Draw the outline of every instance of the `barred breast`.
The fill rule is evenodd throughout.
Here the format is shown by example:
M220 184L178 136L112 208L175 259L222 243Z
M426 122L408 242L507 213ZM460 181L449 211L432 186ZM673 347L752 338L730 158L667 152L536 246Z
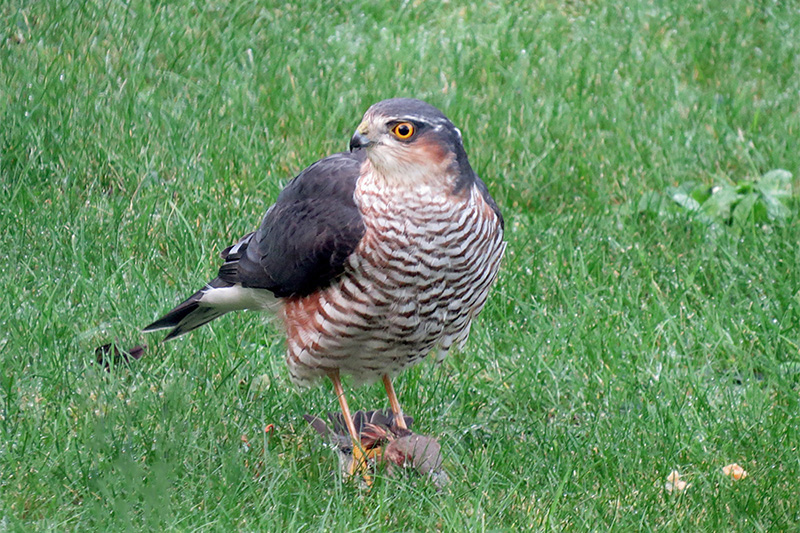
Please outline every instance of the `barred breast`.
M407 190L391 194L360 182L355 196L366 227L365 235L350 258L343 275L328 287L311 295L286 301L282 313L287 333L287 361L292 381L301 386L309 386L335 369L352 376L356 384L375 381L385 374L394 376L436 350L439 359L443 358L451 347L463 344L469 333L471 321L483 307L498 270L505 247L499 218L475 184L458 193L431 190L425 195Z

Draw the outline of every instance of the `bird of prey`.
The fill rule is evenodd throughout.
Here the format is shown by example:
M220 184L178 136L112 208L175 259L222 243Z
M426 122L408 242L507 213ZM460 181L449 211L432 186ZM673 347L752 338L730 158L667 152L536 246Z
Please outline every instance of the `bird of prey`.
M172 328L165 340L175 338L234 310L270 310L281 318L287 339L286 361L292 381L305 388L326 377L331 379L356 450L360 444L340 382L340 373L352 376L356 384L383 381L395 418L402 427L404 419L391 379L435 351L440 361L452 347L466 342L472 320L482 310L504 254L503 218L496 203L470 165L459 129L438 109L422 100L399 98L380 101L367 110L350 141L350 150L318 160L290 181L266 213L259 228L222 252L223 263L217 277L167 314L146 327L145 331Z

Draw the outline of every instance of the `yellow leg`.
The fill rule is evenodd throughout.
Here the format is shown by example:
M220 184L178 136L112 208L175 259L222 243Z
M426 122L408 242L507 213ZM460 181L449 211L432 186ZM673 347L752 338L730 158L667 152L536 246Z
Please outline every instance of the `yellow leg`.
M338 370L334 370L329 376L333 383L335 394L337 395L345 422L353 444L353 461L350 470L351 475L358 471L360 471L364 480L368 486L372 486L372 481L367 471L367 457L361 445L360 438L356 431L350 411L343 390L340 379Z
M397 399L393 385L388 375L383 375L383 383L385 387L396 422L398 427L402 429L408 429L405 423L401 407Z

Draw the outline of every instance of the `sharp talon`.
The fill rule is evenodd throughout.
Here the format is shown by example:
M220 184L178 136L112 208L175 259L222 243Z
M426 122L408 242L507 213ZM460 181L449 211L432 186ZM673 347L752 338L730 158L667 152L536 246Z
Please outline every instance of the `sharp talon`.
M358 472L368 487L372 487L373 483L372 477L369 473L369 459L375 454L371 454L370 451L364 452L359 444L353 443L353 458L350 470L350 476L354 476Z

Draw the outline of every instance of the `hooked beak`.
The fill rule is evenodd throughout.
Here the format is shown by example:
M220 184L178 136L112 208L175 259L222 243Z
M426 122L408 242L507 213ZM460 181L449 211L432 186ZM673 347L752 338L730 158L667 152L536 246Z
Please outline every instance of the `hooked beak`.
M367 148L375 143L367 136L368 130L367 126L363 121L358 127L355 132L350 141L350 152L357 150L361 148Z

